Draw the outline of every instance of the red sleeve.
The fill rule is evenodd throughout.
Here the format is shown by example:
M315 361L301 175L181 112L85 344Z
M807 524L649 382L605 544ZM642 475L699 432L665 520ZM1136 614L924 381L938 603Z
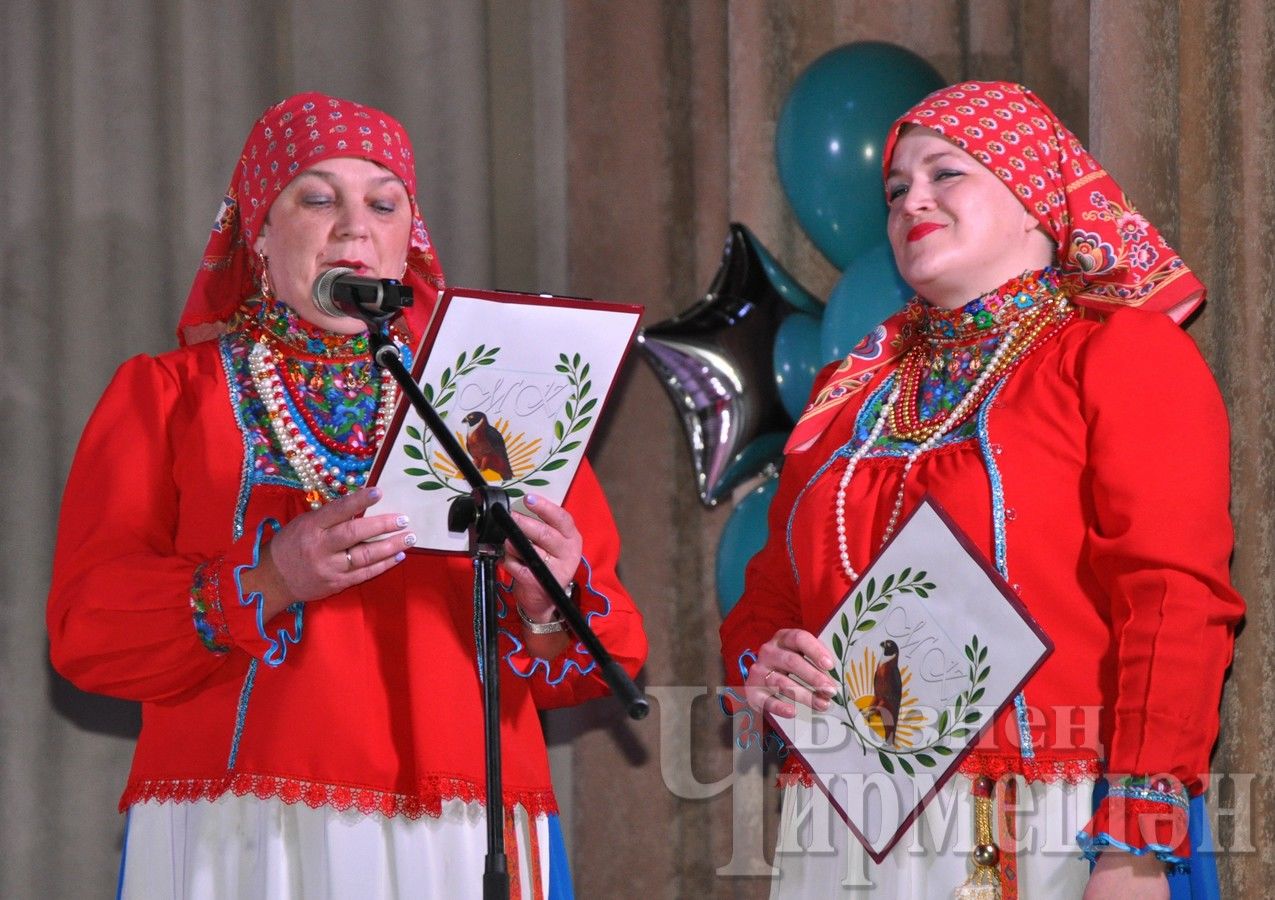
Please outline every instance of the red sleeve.
M1233 632L1245 606L1230 584L1228 570L1233 538L1229 514L1229 433L1225 410L1214 381L1192 340L1165 316L1122 310L1096 331L1077 361L1082 412L1089 425L1088 453L1095 518L1088 529L1088 561L1110 600L1117 669L1114 726L1107 766L1112 792L1086 830L1088 837L1138 852L1155 851L1165 857L1188 855L1181 785L1193 794L1204 790L1210 752L1218 733L1221 686L1232 655Z
M172 370L160 359L139 356L122 365L86 425L64 492L47 614L52 665L81 689L136 700L163 700L195 687L223 665L231 652L245 652L266 660L281 649L278 630L291 624L293 613L282 614L259 629L256 606L239 596L236 570L255 564L261 541L271 532L264 522L214 556L182 555L174 549L179 490L173 479L175 444L172 429L183 386Z
M641 616L616 572L621 542L607 502L587 459L581 464L563 507L572 515L583 538L583 558L576 576L578 604L587 621L609 653L631 677L635 677L646 658L648 647ZM574 705L610 692L595 660L582 644L574 641L554 660L533 657L525 651L522 627L511 596L502 592L506 607L501 623L507 637L512 639L515 648L505 656L514 673L529 680L532 695L539 709Z
M804 627L797 590L789 557L786 531L788 519L795 500L805 483L805 475L796 471L802 467L793 464L799 454L787 456L778 486L768 511L766 544L746 565L744 592L719 629L726 683L741 686L759 647L783 628Z
M805 627L788 550L787 520L797 497L812 474L809 463L813 454L805 452L785 455L779 483L769 508L766 545L748 563L745 574L745 589L740 599L724 620L719 630L726 684L741 685L760 645L771 639L781 628ZM837 361L826 365L816 376L811 393L814 398L841 364Z

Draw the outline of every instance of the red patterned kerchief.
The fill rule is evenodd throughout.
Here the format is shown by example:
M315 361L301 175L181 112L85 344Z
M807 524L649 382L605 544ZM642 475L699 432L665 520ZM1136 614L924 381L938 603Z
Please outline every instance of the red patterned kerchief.
M966 82L934 92L902 116L890 130L884 152L884 171L888 171L896 143L905 125L928 127L975 158L1007 184L1026 209L1034 215L1058 246L1057 264L1076 303L1101 310L1133 305L1162 312L1180 322L1204 301L1205 288L1160 234L1130 203L1122 190L1057 117L1033 92L1020 85L1003 82Z
M250 132L213 226L206 249L178 326L178 337L184 345L216 334L245 299L257 291L258 263L251 249L274 199L301 172L323 160L336 157L364 158L385 167L402 181L412 204L412 220L407 272L402 280L414 288L416 303L404 315L410 328L419 337L428 319L438 291L443 285L443 276L416 201L416 176L411 141L400 122L376 108L314 92L294 95L265 110Z

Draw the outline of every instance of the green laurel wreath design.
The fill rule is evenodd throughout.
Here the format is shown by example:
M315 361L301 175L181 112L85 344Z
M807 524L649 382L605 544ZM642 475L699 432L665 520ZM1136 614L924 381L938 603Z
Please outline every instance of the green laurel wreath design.
M885 772L894 774L896 765L909 776L915 775L916 767L934 768L938 763L936 757L953 755L953 751L947 742L968 737L984 714L974 707L985 694L984 684L991 671L987 648L975 634L963 649L969 665L967 671L968 682L951 708L943 710L935 723L937 738L924 745L905 749L886 747L871 740L859 730L850 709L855 705L849 693L846 677L847 662L856 643L856 636L875 627L879 618L899 596L911 593L926 599L936 587L923 569L914 573L909 566L896 574L887 575L879 589L874 578L854 594L854 621L843 611L839 621L839 633L833 632L832 643L838 661L827 673L838 682L839 691L830 699L846 711L847 719L841 721L855 738L864 754L874 749Z
M568 463L567 454L580 447L580 439L572 437L592 423L598 398L590 397L593 387L589 374L592 366L577 353L570 357L561 352L553 369L567 376L572 392L563 409L564 417L555 420L553 428L554 440L543 463L521 476L503 483L503 487L510 498L522 497L526 492L523 488L545 487L550 483L542 474L560 469ZM432 461L429 446L434 437L409 424L404 430L419 446L405 442L403 449L407 456L422 463L426 468L412 467L404 468L403 473L411 477L424 479L415 486L424 491L447 490L457 494L468 494L468 486L457 487L437 470ZM459 379L480 367L495 363L500 348L480 345L473 350L460 353L454 366L444 369L437 389L430 385L423 386L422 393L440 409L454 397ZM445 411L439 417L446 418Z

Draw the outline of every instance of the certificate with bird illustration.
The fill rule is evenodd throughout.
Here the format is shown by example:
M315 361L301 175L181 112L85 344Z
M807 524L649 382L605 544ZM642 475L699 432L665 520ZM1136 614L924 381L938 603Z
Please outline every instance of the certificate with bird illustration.
M1005 579L933 499L926 497L853 586L817 636L834 661L828 672L838 686L826 711L818 712L799 704L797 717L771 719L790 749L801 757L832 804L875 861L880 862L920 814L1001 711L1013 703L1015 713L1003 721L1017 734L1029 715L1022 687L1052 650L1052 644Z
M451 288L441 295L438 310L411 363L413 378L488 483L503 488L513 502L533 491L559 504L565 497L597 425L640 318L642 307L547 295ZM419 539L414 551L465 552L468 537L446 529L450 502L471 491L468 483L407 401L400 398L368 481L379 486L384 495L380 508L408 514Z

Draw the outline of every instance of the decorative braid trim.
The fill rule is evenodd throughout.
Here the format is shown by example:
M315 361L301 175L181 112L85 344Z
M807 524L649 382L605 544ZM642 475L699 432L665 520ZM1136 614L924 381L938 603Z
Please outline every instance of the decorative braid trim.
M468 780L435 776L424 780L418 785L418 794L401 794L348 785L328 784L293 778L246 774L238 774L211 779L149 780L129 785L118 806L121 813L135 803L151 801L162 802L184 802L213 801L229 792L238 797L251 795L263 800L278 799L289 805L302 802L314 810L326 806L342 811L356 809L364 815L378 814L387 818L399 816L415 820L427 815L438 819L444 802L455 799L469 803L485 801L485 788ZM504 796L506 809L519 804L533 817L558 813L558 808L552 790L506 792Z

